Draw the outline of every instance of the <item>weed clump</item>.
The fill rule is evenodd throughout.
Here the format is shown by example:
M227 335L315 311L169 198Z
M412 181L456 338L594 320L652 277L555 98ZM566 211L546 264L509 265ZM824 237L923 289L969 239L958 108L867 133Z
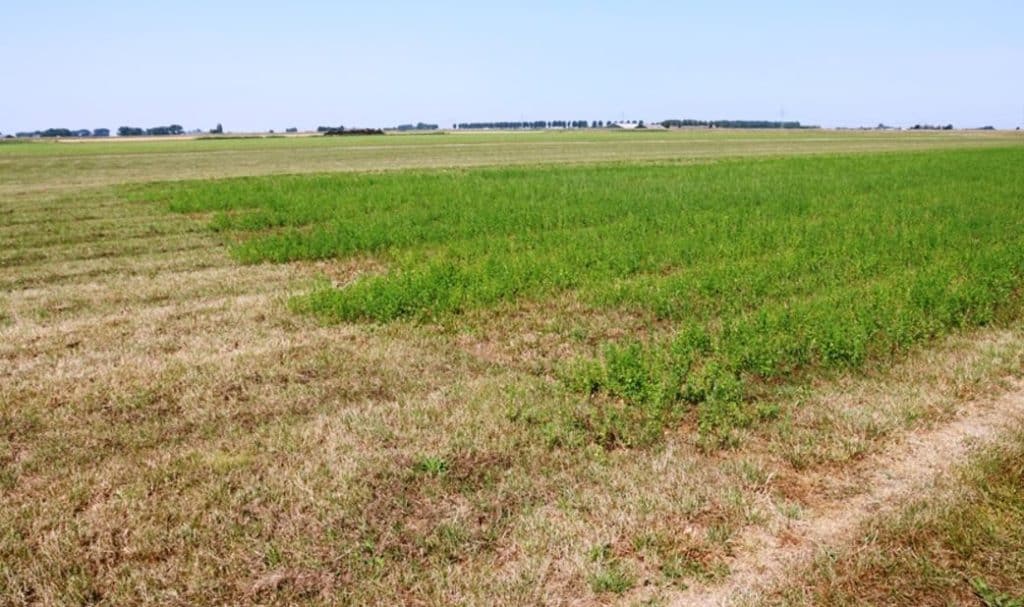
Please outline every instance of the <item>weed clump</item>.
M597 568L590 576L590 584L592 591L599 594L603 593L622 594L633 588L637 583L636 575L628 569L624 562L613 554L609 545L599 545L590 549L589 554L590 560L596 564Z

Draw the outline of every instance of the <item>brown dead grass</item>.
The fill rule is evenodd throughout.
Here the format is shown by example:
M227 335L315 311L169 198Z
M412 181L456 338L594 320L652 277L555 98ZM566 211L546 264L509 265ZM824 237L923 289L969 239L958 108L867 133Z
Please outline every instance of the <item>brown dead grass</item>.
M560 362L622 335L659 330L643 318L589 311L571 297L480 313L445 327L398 324L322 326L287 309L287 297L324 278L340 284L382 268L376 260L237 267L200 219L165 215L159 208L124 203L108 190L41 192L30 178L18 193L0 195L0 287L0 604L596 604L669 601L685 589L728 588L755 550L751 537L803 550L814 513L871 494L871 463L889 461L910 435L940 431L981 398L1007 390L1000 378L1022 370L1024 339L1019 327L978 331L918 352L892 369L835 378L772 393L782 412L779 421L744 432L739 449L707 454L696 442L693 419L685 419L658 447L635 451L552 446L543 424L525 423L522 413L577 406L553 378ZM622 595L594 590L612 573L630 581Z
M637 313L620 310L599 309L582 303L575 293L566 293L544 301L528 301L468 312L465 318L457 320L452 328L456 342L463 351L481 360L503 368L511 368L554 379L561 366L574 358L598 356L604 344L630 337L671 334L671 325Z
M1024 476L1021 463L1024 452L1024 425L1018 425L993 444L975 444L967 462L942 463L943 474L933 477L926 487L900 505L895 514L891 503L864 517L846 544L816 547L812 558L765 591L753 605L859 605L872 604L945 605L1012 605L1024 600L1024 557L1019 549L1024 541ZM987 589L987 597L979 594L979 580ZM955 453L932 455L950 460Z
M753 600L770 585L784 583L791 571L808 565L821 546L844 546L854 541L859 530L869 519L896 515L900 507L912 498L924 493L966 461L973 449L992 444L1024 423L1024 386L1016 383L1007 395L994 401L972 403L960 409L956 420L928 431L911 432L897 445L856 462L831 479L844 486L842 492L831 487L815 493L813 501L803 500L804 511L799 520L793 520L784 513L778 511L764 527L744 535L745 553L731 563L732 572L727 583L711 588L696 588L674 601L678 605L724 605Z

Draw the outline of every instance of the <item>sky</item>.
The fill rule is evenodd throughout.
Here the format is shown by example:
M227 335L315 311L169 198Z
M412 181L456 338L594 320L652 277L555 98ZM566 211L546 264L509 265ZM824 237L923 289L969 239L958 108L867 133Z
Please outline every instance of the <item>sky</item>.
M188 129L213 127L218 123L235 132L334 125L380 127L420 121L450 126L455 122L513 120L780 119L825 126L944 124L1012 128L1024 123L1024 4L1021 0L757 1L637 1L399 2L230 1L2 0L0 7L0 133L50 128L146 127L176 123Z

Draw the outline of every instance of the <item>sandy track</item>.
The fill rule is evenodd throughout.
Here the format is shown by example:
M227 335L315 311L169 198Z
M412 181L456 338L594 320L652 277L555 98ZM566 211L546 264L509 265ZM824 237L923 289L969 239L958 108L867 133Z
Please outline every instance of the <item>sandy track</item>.
M846 545L856 541L859 530L872 518L894 514L911 497L929 489L938 479L949 474L978 448L992 444L1006 431L1024 422L1024 384L1017 382L1010 391L997 399L971 402L962 409L955 420L931 429L911 433L891 449L869 457L844 476L868 490L847 498L831 500L807 511L801 521L792 521L779 514L767 526L755 528L743 535L738 543L738 554L730 564L731 574L719 585L694 585L674 598L671 604L678 607L746 604L757 599L760 594L786 579L795 569L808 565L823 548Z

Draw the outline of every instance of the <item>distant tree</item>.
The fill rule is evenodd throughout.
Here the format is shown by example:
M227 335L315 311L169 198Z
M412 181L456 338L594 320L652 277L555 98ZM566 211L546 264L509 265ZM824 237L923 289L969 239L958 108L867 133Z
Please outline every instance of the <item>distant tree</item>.
M50 128L38 133L42 137L48 138L57 137L71 137L76 136L76 133L68 129L64 128Z
M221 123L218 123L215 128L210 131L211 134L223 134L224 131Z
M286 133L297 133L298 131L299 130L295 127L288 127L290 128L286 128Z
M408 123L399 125L394 129L402 132L409 131L427 131L436 130L439 128L437 124L431 124L419 122L414 125Z
M109 137L110 133L110 129L104 128L93 129L92 136L95 137Z
M158 126L149 128L145 130L145 134L151 136L157 136L180 135L185 132L181 125L174 124L166 126Z
M145 132L142 128L125 126L120 126L117 131L118 136L126 137L129 136L141 136L145 134Z
M362 135L383 135L386 133L382 129L372 128L349 128L351 129L337 130L331 130L323 133L324 136L339 136Z

